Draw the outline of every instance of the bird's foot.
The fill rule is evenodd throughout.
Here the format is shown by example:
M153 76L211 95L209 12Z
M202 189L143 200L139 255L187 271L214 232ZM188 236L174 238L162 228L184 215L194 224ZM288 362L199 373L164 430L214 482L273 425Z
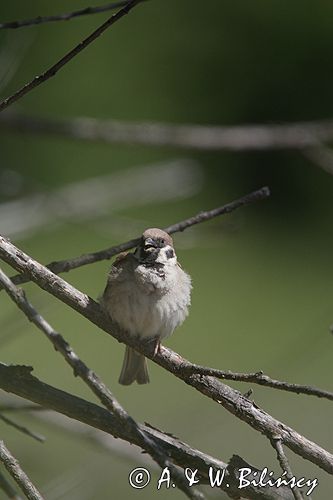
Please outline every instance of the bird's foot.
M159 337L152 337L154 338L150 338L144 339L144 343L148 346L150 346L153 350L153 357L154 357L160 352L161 348L161 342Z
M157 339L154 339L154 352L153 357L155 357L159 352L160 354L161 348L161 342L159 338L155 338Z

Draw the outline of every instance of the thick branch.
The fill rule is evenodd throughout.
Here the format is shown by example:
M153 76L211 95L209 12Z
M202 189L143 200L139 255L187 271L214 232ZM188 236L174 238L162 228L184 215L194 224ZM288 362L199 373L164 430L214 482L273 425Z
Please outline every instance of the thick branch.
M13 478L29 500L43 500L43 498L25 473L21 468L17 460L14 458L6 447L3 441L0 441L0 459L3 464L7 470Z
M42 331L51 342L57 351L61 353L65 360L74 369L74 374L80 377L88 386L106 408L111 411L123 426L137 435L142 448L148 452L151 456L162 468L169 467L171 470L173 478L178 487L191 499L203 499L202 495L195 487L190 489L182 473L171 464L166 456L156 443L140 430L136 422L130 417L98 375L88 368L88 367L76 354L70 346L60 334L54 330L50 324L43 318L29 302L25 296L24 292L16 287L0 268L0 281L4 287L7 293L27 317L33 323Z
M125 15L141 1L139 0L130 0L122 9L112 16L92 33L88 37L83 40L47 70L35 77L35 78L13 94L7 98L0 102L0 112L8 107L38 86L52 77L64 66L68 63L89 45L94 41L104 32Z
M269 187L263 187L225 205L206 211L202 211L194 216L164 228L165 231L171 234L184 230L192 226L206 221L221 215L227 214L241 207L257 201L267 199L270 195ZM120 253L135 247L140 242L140 236L124 243L99 251L82 255L75 258L52 262L46 266L50 270L55 274L59 274L63 272L67 272L73 269L104 260L108 260ZM14 284L21 284L30 280L28 275L21 274L11 278ZM0 284L0 290L2 289Z
M12 393L81 422L138 446L140 446L137 434L127 430L112 413L97 405L41 382L31 374L32 368L25 366L6 366L0 362L0 388L8 392ZM227 468L227 476L221 487L227 494L238 489L238 482L235 472L237 467L232 459L229 465L221 461L192 448L185 443L148 425L138 424L139 428L160 446L164 452L168 456L179 466L183 468L189 467L193 469L197 469L203 483L208 483L209 466L216 470L222 470ZM246 487L241 490L242 497L254 500L275 500L279 499L292 500L292 496L288 490L270 488L268 492L264 491L260 488L255 489ZM253 467L247 463L242 461L241 467ZM227 482L231 487L226 487Z
M115 120L100 120L86 117L69 119L65 120L39 117L24 116L15 114L8 114L1 116L0 125L2 130L32 134L57 136L71 139L96 142L163 147L170 147L195 150L218 151L242 151L296 149L302 150L319 146L323 143L333 141L333 120L287 123L279 125L255 124L231 126L221 126L186 124L180 125L155 122L123 122Z
M129 0L121 0L123 1L114 2L99 6L92 7L88 7L74 11L61 14L57 15L43 16L39 16L34 18L0 23L0 29L15 29L35 25L52 22L61 21L67 21L82 16L94 14L101 13L121 7L127 4Z
M244 397L237 391L229 387L212 377L193 374L188 375L188 367L190 363L179 355L169 349L162 347L160 352L154 356L154 347L149 344L144 344L136 339L128 337L107 317L99 305L91 298L75 288L24 253L3 237L0 237L0 257L19 272L26 272L35 283L68 305L118 340L131 346L193 387L203 394L212 399L250 426L268 437L275 435L280 436L281 442L297 454L317 465L329 473L333 475L333 455L314 443L299 434L291 428L269 415L255 404Z

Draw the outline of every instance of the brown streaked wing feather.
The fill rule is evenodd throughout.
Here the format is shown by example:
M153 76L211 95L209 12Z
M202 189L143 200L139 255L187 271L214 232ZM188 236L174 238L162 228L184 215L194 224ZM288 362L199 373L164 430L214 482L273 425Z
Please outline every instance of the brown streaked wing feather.
M107 283L104 291L102 297L107 299L110 289L115 281L119 279L122 280L121 276L124 269L128 264L132 258L134 258L132 253L128 252L123 252L117 256L110 269L107 280Z
M132 253L128 252L122 252L117 256L112 264L112 268L113 266L117 267L121 266L128 255L132 255Z

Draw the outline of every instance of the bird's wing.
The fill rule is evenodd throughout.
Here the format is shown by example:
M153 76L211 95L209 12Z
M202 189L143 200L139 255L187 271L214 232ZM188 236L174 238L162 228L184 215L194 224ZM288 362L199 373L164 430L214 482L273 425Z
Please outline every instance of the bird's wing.
M110 269L105 290L104 290L102 298L107 300L109 294L113 285L117 282L123 281L126 277L126 275L131 268L133 267L135 259L132 253L128 252L123 252L117 256Z

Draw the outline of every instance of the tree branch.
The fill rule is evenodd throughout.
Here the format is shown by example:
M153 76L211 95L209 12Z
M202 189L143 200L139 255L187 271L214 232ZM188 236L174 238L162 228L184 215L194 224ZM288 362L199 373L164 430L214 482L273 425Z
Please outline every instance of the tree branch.
M262 187L262 188L248 194L243 197L222 206L206 211L202 211L194 216L164 228L165 231L171 234L181 231L181 232L190 227L221 215L227 214L241 207L257 201L267 199L270 195L269 187ZM104 260L108 260L120 253L129 250L139 244L140 236L124 243L99 251L82 255L74 258L51 262L46 267L54 273L59 274L63 272L68 272L79 267ZM11 278L14 284L20 284L30 281L28 274L20 274ZM0 290L3 288L0 285Z
M0 488L7 496L9 498L13 500L22 500L22 497L19 496L15 490L7 480L1 472L0 473Z
M150 146L159 147L173 147L179 149L211 151L257 151L294 149L299 150L318 147L333 139L333 120L286 123L276 125L258 124L223 126L185 124L180 125L157 122L125 122L114 120L100 120L86 117L69 119L57 119L27 116L6 113L0 117L0 126L2 130L18 132L29 134L50 135L71 139L95 142Z
M68 417L136 445L141 446L137 434L125 428L113 414L105 409L95 404L44 383L31 374L32 368L25 366L7 366L0 362L0 388L7 392L14 394L62 414ZM183 468L189 467L193 469L197 469L203 483L209 483L208 471L210 466L215 470L223 470L227 468L226 481L222 482L221 489L229 495L233 490L237 491L239 483L235 473L237 466L232 458L229 465L221 461L192 448L188 445L169 434L164 433L148 425L138 424L139 428L160 446L164 452L168 456L179 466ZM260 488L254 489L246 487L242 490L242 497L252 500L275 500L280 499L293 500L289 490L269 488L269 491L264 491ZM252 468L247 462L243 461L241 466ZM231 487L226 487L227 482ZM280 492L281 496L277 496Z
M9 451L6 447L3 441L0 441L0 459L6 468L9 473L13 478L29 500L43 500L43 498L25 473L21 468L18 462Z
M286 473L287 480L291 480L294 476L293 474L287 458L284 452L280 437L278 435L277 437L273 436L270 440L273 447L276 451L278 460L280 464L282 471ZM303 497L300 491L299 492L296 487L292 489L292 492L295 500L303 500Z
M261 371L254 373L239 373L215 369L193 364L191 364L185 368L188 372L188 374L194 374L210 376L225 380L231 380L241 382L248 382L276 389L295 393L315 396L333 401L333 393L329 391L306 385L295 384L273 379L266 375Z
M244 397L237 391L215 379L206 375L188 374L188 367L191 363L172 350L162 347L159 353L154 356L154 347L151 343L145 344L134 338L128 337L110 319L93 299L78 290L24 253L3 237L0 237L0 257L19 272L27 273L36 284L68 305L88 319L100 328L110 334L119 341L127 344L175 375L186 383L224 407L228 411L253 428L267 436L276 435L280 436L282 443L288 447L297 454L317 465L328 473L333 474L333 455L319 446L299 434L294 430L271 416L255 404Z
M121 0L123 1L114 2L99 6L92 7L88 7L74 11L61 14L57 15L43 16L38 16L34 18L29 19L12 21L8 22L0 23L0 29L15 29L29 26L58 21L66 21L82 16L94 14L101 13L121 7L127 4L129 0Z
M0 268L0 280L7 293L27 317L38 329L42 331L51 342L57 351L63 356L65 360L73 369L75 375L80 377L98 398L105 407L114 414L121 424L129 431L137 435L141 447L151 455L151 456L162 468L167 467L171 470L173 479L177 485L189 498L199 500L204 498L202 494L195 488L190 488L185 478L175 466L170 462L159 446L140 430L136 422L128 414L96 373L89 369L87 365L81 360L61 335L53 329L49 323L43 318L29 302L26 298L24 292L16 287Z
M18 424L12 420L5 416L0 413L0 419L8 425L12 426L13 427L17 430L27 435L40 442L44 442L45 441L45 437L41 435L31 431L27 428Z
M93 32L67 53L58 61L48 69L36 77L13 94L7 98L0 102L0 112L2 111L44 82L55 75L60 69L68 63L89 45L94 41L105 31L119 20L138 4L141 0L129 0L123 8L113 15Z

